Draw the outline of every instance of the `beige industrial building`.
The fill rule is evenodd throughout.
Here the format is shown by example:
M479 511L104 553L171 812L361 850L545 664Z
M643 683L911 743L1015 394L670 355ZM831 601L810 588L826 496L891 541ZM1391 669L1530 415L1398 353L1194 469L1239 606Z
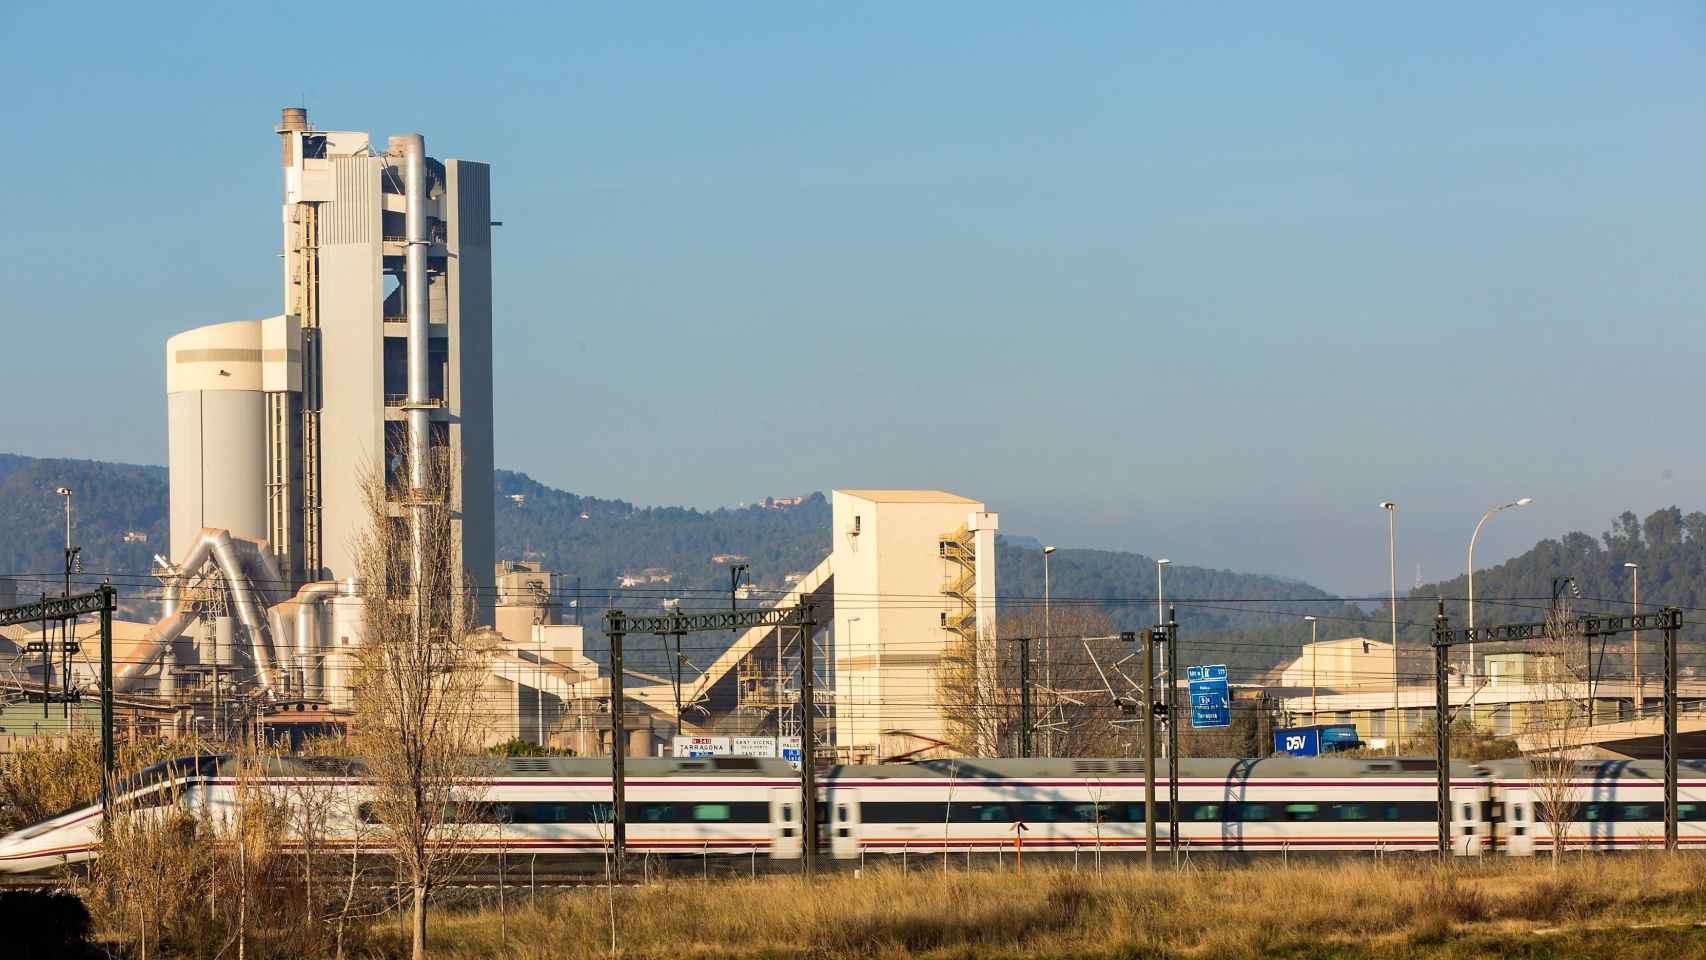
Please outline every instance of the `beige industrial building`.
M952 739L942 708L940 672L944 654L960 641L975 652L982 676L994 684L995 545L998 517L975 500L937 490L836 490L832 496L835 615L835 743L839 754L855 762L902 755ZM986 702L995 703L992 687Z
M1391 688L1394 682L1395 670L1392 644L1361 636L1334 640L1318 641L1303 645L1300 656L1281 667L1278 684L1283 687L1345 689L1372 687Z
M944 653L969 648L986 683L994 685L997 517L976 500L938 490L834 490L831 552L815 568L789 581L787 591L769 605L781 608L809 602L813 609L814 698L819 748L845 763L957 754L940 687ZM761 627L746 631L704 669L683 681L680 698L683 730L739 736L797 737L802 732L801 632L794 627ZM633 701L654 715L674 719L677 696L673 682L660 678L627 687Z

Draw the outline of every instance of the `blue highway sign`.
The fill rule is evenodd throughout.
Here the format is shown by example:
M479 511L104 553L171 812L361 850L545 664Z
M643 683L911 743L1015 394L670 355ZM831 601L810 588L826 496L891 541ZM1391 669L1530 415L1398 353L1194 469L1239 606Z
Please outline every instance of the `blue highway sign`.
M1225 727L1230 725L1230 702L1227 667L1223 665L1196 665L1187 667L1193 728Z

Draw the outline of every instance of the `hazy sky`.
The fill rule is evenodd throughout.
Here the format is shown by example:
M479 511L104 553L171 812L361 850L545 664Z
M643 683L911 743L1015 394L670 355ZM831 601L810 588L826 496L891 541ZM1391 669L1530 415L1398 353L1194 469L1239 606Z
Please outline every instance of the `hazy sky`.
M829 487L937 486L985 499L1010 531L1068 545L1135 549L1183 562L1293 575L1339 591L1382 592L1387 572L1383 497L1399 501L1399 581L1455 575L1480 510L1521 494L1538 502L1488 525L1476 557L1489 563L1572 527L1598 533L1620 509L1706 508L1698 385L1703 363L1706 7L1697 2L1477 4L1045 4L291 5L0 4L0 87L9 93L1 139L0 451L164 463L163 340L183 328L279 311L277 109L304 100L321 128L425 133L430 153L494 163L498 463L576 492L702 507Z

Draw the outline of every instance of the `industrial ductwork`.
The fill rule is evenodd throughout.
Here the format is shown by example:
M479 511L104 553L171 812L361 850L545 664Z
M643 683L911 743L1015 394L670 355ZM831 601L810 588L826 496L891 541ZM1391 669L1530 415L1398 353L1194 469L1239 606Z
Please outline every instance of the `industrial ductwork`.
M133 686L154 664L194 617L194 611L183 609L180 593L185 578L195 576L211 558L223 575L238 615L249 635L258 684L262 691L274 690L274 660L270 633L265 628L260 610L266 599L266 592L259 592L259 600L238 554L237 542L227 530L203 529L196 539L195 544L178 568L178 574L167 584L164 599L165 614L145 641L146 646L116 678L115 685L121 691ZM265 552L249 543L263 577L277 577L276 567L264 562Z
M294 598L296 635L295 654L299 664L299 676L303 690L319 690L323 685L323 667L321 649L326 646L320 634L320 619L316 605L338 594L339 586L338 582L317 582L304 585Z

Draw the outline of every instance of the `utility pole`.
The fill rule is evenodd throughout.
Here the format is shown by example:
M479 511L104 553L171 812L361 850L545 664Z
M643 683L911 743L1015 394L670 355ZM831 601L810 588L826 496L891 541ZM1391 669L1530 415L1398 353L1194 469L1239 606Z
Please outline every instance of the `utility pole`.
M113 656L112 625L115 602L115 592L109 581L100 586L101 606L100 621L101 683L102 763L103 768L101 793L103 809L110 812L111 786L115 769L113 720L113 688L112 665Z
M738 613L737 594L741 574L749 570L749 564L741 563L731 564L730 572L731 576L730 601L730 607L731 615ZM738 632L738 628L731 625L730 632L734 633Z
M675 645L675 652L672 671L673 688L675 709L675 737L683 736L681 687L683 664L683 634L677 631L674 635Z
M49 717L49 709L51 676L52 672L50 646L48 638L48 619L46 615L47 597L44 591L41 595L41 605L43 610L42 627L41 635L42 639L42 715L44 720Z
M1032 638L1020 637L1012 639L1019 647L1018 677L1020 693L1019 753L1022 758L1030 758L1032 754L1032 709L1030 675L1030 643Z
M1176 615L1176 607L1170 607L1166 626L1167 680L1165 699L1168 740L1169 847L1173 866L1177 868L1180 862L1179 827L1179 797L1178 774L1179 760L1178 737L1179 715L1176 709L1176 674L1179 655L1179 636Z
M1665 666L1664 697L1664 751L1665 849L1674 853L1678 846L1678 759L1677 632L1681 619L1680 610L1668 607L1663 631Z
M1435 653L1436 735L1436 825L1438 852L1442 859L1450 856L1452 851L1450 832L1451 820L1449 758L1449 733L1450 723L1447 666L1451 641L1443 599L1439 598L1436 616L1434 647ZM1475 636L1472 629L1469 636Z
M1155 724L1154 674L1154 647L1157 640L1157 630L1145 630L1141 635L1143 646L1143 670L1142 691L1145 715L1144 772L1145 860L1146 869L1153 869L1156 844L1154 763L1157 744Z
M626 732L624 727L623 652L624 632L615 626L623 620L622 611L612 609L606 615L612 628L608 630L611 664L610 691L612 738L612 844L615 873L621 875L625 848L626 811L625 806L625 776Z
M800 632L802 688L802 711L801 778L803 822L802 827L804 869L808 878L815 874L817 849L817 803L815 781L815 720L813 646L813 627L811 607L802 600L800 604Z

